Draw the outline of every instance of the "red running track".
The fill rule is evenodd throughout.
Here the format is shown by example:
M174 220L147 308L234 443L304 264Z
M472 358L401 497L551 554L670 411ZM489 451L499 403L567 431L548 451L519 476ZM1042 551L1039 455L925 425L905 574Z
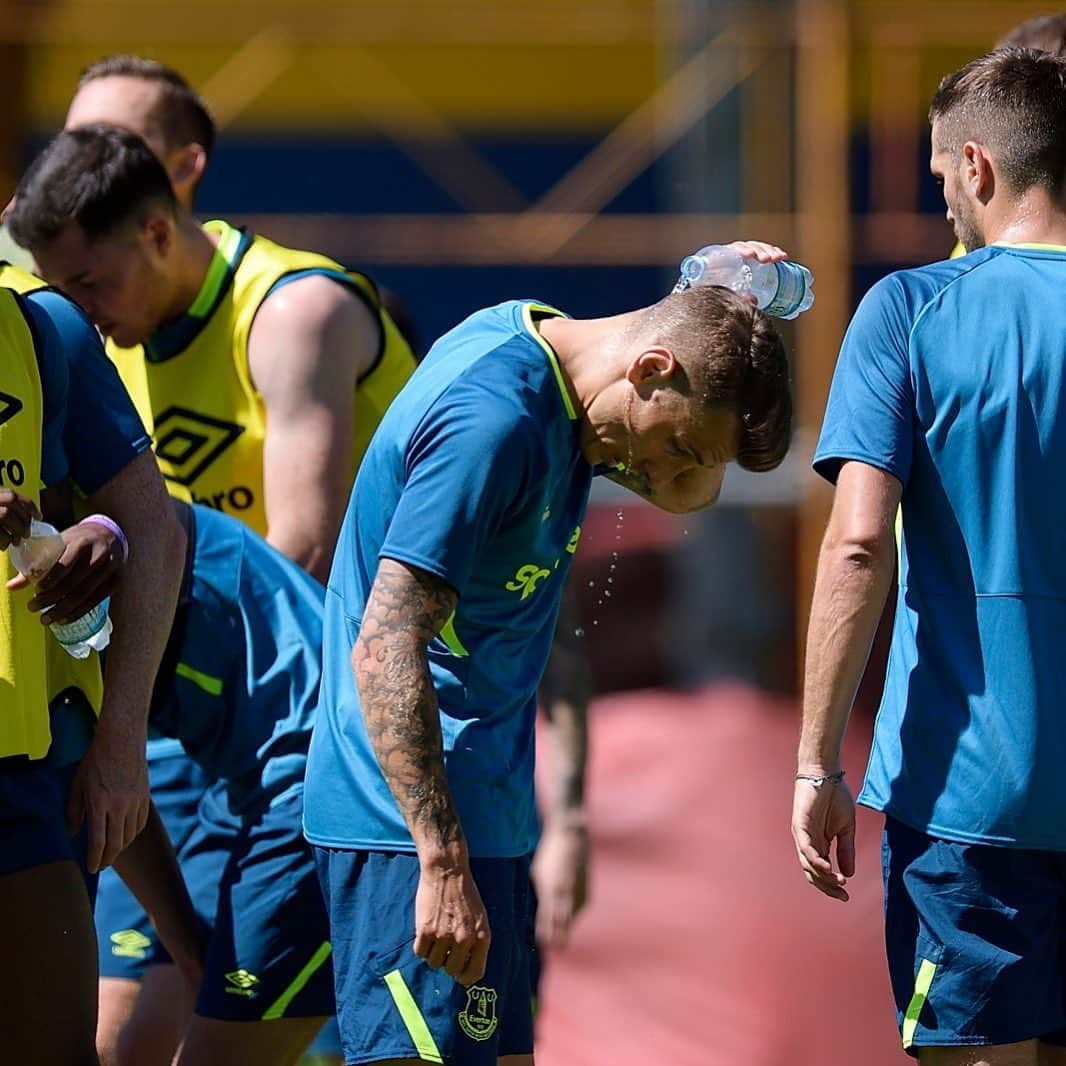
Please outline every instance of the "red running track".
M824 1066L828 1063L898 1066L910 1060L899 1049L882 943L879 816L860 809L856 873L847 905L827 899L806 884L795 859L789 827L797 723L795 705L737 686L718 686L693 694L646 692L597 699L593 709L589 791L594 860L591 902L578 921L570 947L547 958L537 1045L537 1066ZM845 762L853 788L862 780L869 724L856 721L846 744Z

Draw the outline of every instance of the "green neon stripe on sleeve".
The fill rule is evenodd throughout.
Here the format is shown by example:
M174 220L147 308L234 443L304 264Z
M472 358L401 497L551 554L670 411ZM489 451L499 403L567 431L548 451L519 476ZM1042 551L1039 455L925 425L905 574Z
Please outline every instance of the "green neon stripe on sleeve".
M421 1060L440 1064L444 1061L424 1018L399 970L394 970L384 976L384 980L387 986Z
M175 670L176 675L185 678L199 687L210 695L219 696L223 690L223 684L222 680L199 671L185 663L179 662Z
M322 943L305 965L290 984L262 1016L262 1020L274 1020L283 1017L286 1010L294 998L306 985L314 974L331 955L331 943L327 941Z
M917 1027L920 1015L925 1003L937 968L937 964L923 958L915 982L914 992L905 1014L902 1029L902 1043L904 1050L911 1047Z
M441 638L453 654L462 657L469 657L469 653L458 637L454 627L455 617L454 610L440 632Z

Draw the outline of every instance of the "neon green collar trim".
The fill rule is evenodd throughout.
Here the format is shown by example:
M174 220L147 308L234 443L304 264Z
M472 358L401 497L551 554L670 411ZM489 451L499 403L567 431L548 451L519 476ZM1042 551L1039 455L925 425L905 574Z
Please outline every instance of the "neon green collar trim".
M1062 245L1034 242L1027 242L1015 243L1003 241L994 242L993 246L998 247L1013 248L1027 250L1038 250L1058 252L1066 252L1066 245Z
M577 421L578 417L561 370L556 352L536 327L532 317L534 311L548 316L565 317L564 313L547 305L536 303L528 303L523 305L522 311L523 323L530 334L544 350L554 374L568 417L572 421Z
M215 305L219 294L237 257L242 235L240 231L222 222L221 227L213 224L212 229L220 234L220 239L201 287L193 303L185 313L194 318L206 318Z

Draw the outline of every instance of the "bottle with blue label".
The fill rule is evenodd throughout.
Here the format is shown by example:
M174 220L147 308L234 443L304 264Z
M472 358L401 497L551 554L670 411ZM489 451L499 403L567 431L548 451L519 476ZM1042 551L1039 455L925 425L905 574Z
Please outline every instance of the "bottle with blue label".
M769 315L790 320L810 308L814 302L813 276L808 268L788 260L766 263L745 257L727 245L709 245L686 257L680 265L680 278L673 292L680 292L697 285L711 285L724 287L744 296L752 295L757 306Z
M64 553L65 543L57 530L48 523L35 520L31 523L30 534L9 548L9 554L14 567L31 582L37 583L48 573ZM108 612L109 599L105 599L73 622L49 625L50 632L69 654L76 659L86 659L93 650L101 651L108 645L112 628Z

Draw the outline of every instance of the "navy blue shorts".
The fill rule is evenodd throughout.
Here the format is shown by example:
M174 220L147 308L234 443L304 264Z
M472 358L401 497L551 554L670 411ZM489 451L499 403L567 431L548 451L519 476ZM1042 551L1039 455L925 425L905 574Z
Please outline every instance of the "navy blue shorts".
M148 764L149 782L153 801L178 856L192 895L202 883L218 885L227 854L224 844L212 845L200 837L195 856L182 859L182 853L199 821L199 805L209 782L207 775L176 744L164 742L166 754L150 755ZM153 963L170 963L170 957L160 942L146 913L112 868L101 872L95 912L99 951L100 977L140 980L146 967Z
M311 848L302 835L302 791L277 801L258 817L246 819L226 842L226 855L220 878L211 886L198 877L193 902L201 916L213 926L207 949L204 976L194 1011L200 1016L230 1021L254 1021L290 1017L326 1017L335 1013L329 923ZM224 784L216 783L206 793L200 809L200 824L183 853L183 860L202 832L209 841L223 839L229 823Z
M958 843L935 839L887 817L883 843L887 953L903 1045L913 1056L923 1046L981 1046L1007 1044L1035 1039L1066 1047L1066 853Z
M80 760L91 740L95 717L78 692L75 699L58 699L51 709L52 742L48 755L41 760L31 760L24 756L13 756L0 759L0 875L16 873L37 866L59 861L74 861L80 869L92 900L98 879L86 870L87 827L84 823L74 837L69 836L67 826L67 807L72 782Z
M472 872L488 914L492 938L484 978L467 989L441 970L433 970L413 952L415 897L420 869L415 854L314 848L330 917L335 960L339 1029L347 1066L393 1059L419 1059L456 1066L494 1066L498 1057L533 1053L530 965L534 929L528 858L471 860Z

